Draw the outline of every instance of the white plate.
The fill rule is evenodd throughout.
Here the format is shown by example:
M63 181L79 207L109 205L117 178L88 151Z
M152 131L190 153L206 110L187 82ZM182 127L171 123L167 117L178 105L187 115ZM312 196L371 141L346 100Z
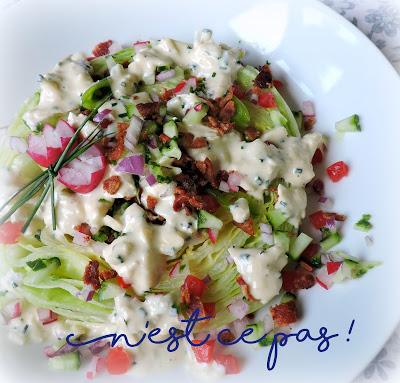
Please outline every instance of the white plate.
M322 325L341 334L326 353L319 353L311 341L299 344L292 341L279 355L278 365L272 373L265 369L266 350L256 353L250 345L241 349L246 360L242 375L226 378L226 382L349 382L375 355L389 336L400 317L400 290L398 286L400 263L398 251L398 202L400 157L398 147L400 140L400 80L390 65L373 45L355 27L316 1L262 0L145 1L101 0L18 1L6 0L0 11L0 41L2 59L0 63L0 124L8 123L23 100L32 93L37 85L38 74L48 71L57 60L71 52L87 50L97 42L109 38L123 42L150 37L171 37L191 41L195 30L205 27L213 29L217 40L247 48L251 63L261 63L267 59L272 62L274 72L286 83L297 104L306 98L315 100L318 118L317 128L332 137L327 161L345 160L351 167L350 176L336 185L327 182L328 194L335 198L335 209L349 217L344 229L345 239L341 247L356 256L385 262L360 280L336 286L328 292L316 287L302 295L304 318L297 328L308 327L314 335ZM0 375L5 382L84 381L83 373L58 375L47 371L45 361L37 348L17 348L5 341L0 344ZM363 133L347 134L342 141L334 138L334 122L353 113L361 114ZM364 234L352 229L352 224L366 211L373 215L375 245L370 250L364 245ZM180 371L140 380L144 382L178 382L191 378ZM352 319L356 320L350 342L346 341L348 328ZM122 376L118 381L129 382L137 379Z

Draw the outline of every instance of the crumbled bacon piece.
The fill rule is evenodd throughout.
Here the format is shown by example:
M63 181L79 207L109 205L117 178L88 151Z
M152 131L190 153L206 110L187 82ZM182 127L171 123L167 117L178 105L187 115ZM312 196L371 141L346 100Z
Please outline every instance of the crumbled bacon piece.
M196 161L195 164L197 168L200 172L206 179L214 188L218 188L219 184L217 181L217 178L215 170L212 163L209 158L207 158L203 161Z
M233 100L229 100L221 109L219 113L219 116L222 122L229 122L234 115L235 113L235 105Z
M124 151L125 145L125 140L126 132L129 127L129 123L118 123L117 127L118 131L116 137L116 142L114 146L106 150L105 153L106 156L109 161L115 161L119 159L120 159Z
M190 133L184 133L183 132L181 141L182 145L185 149L196 149L206 147L208 146L208 142L205 137L194 137L194 135Z
M233 224L251 236L253 236L255 233L253 221L251 217L242 223L240 223L233 221Z
M294 300L293 300L286 303L282 303L270 308L270 310L275 327L284 327L297 322L297 311L296 304Z
M101 287L99 269L99 262L95 260L91 260L86 267L84 273L83 280L86 285L90 285L94 288L93 289L97 290Z
M90 236L92 235L91 230L91 228L89 224L85 223L82 223L74 227L74 231L75 230L79 232L88 236Z
M108 41L101 42L96 45L93 49L92 52L93 56L97 57L102 56L109 54L109 49L112 44L112 40L106 40Z
M147 195L147 208L151 210L154 210L155 206L157 205L158 199L155 197L149 195L148 197Z
M222 332L221 331L219 336L223 343L229 343L235 340L236 338L232 331L231 331L228 329L226 329L226 330Z
M158 116L159 118L160 109L160 105L162 105L158 102L150 102L148 103L140 103L136 105L136 107L138 111L144 119L148 120L151 119L157 119Z
M175 198L173 208L176 212L184 209L189 216L193 208L199 210L201 209L213 213L218 209L219 205L217 201L213 196L206 194L202 194L196 195L190 193L183 188L179 186L175 189Z
M248 285L244 280L242 276L238 276L236 280L237 282L240 286L243 294L246 298L246 299L250 301L254 301L255 299L250 292L250 289Z
M208 126L216 130L217 130L218 134L222 136L223 135L229 132L234 129L235 126L234 123L229 122L225 122L219 121L216 117L210 116L208 116L207 119Z
M289 292L294 293L301 289L306 289L310 288L315 285L315 280L314 275L310 271L303 268L299 268L294 270L284 270L282 273L282 286L283 290Z
M121 186L121 179L119 176L115 175L108 178L103 182L103 190L109 193L109 194L113 194L117 193L117 192Z
M253 141L261 136L261 132L255 128L254 127L250 127L246 129L244 133L245 133L245 137L247 141Z
M104 281L112 279L117 277L118 275L118 274L115 270L111 269L107 269L100 272L99 275L100 279Z
M209 317L214 318L216 313L215 308L215 303L203 303L199 297L191 297L190 301L188 304L188 312L191 313L198 308L199 312L199 317ZM202 323L206 322L208 321L202 321Z
M260 68L260 72L259 73L256 77L254 81L254 84L260 88L266 88L271 86L272 82L272 74L270 68L268 64L266 64Z

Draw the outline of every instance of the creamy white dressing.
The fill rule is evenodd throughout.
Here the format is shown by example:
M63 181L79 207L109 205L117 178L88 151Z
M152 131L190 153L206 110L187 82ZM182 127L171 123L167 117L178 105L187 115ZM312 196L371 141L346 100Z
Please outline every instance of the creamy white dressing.
M278 199L275 205L276 209L281 211L289 218L288 222L297 227L303 218L305 218L305 211L307 203L307 196L304 188L298 187L292 187L288 188L281 184L278 184Z
M262 250L255 248L246 249L240 248L229 248L228 250L236 265L239 272L250 288L250 293L264 304L268 302L274 297L279 294L282 284L281 275L281 271L287 263L287 257L283 248L278 245L274 245L266 250Z
M246 199L244 198L240 198L237 200L231 205L229 207L231 213L234 221L238 223L244 223L250 216L250 212L248 203Z
M110 80L112 92L115 98L120 98L125 96L129 96L133 94L135 90L135 76L126 69L120 64L115 64L110 70Z
M89 66L83 54L74 54L59 62L54 69L43 77L40 84L40 100L38 106L24 115L24 119L28 126L33 130L37 130L37 125L55 114L68 112L79 107L81 100L81 94L94 83L89 73Z

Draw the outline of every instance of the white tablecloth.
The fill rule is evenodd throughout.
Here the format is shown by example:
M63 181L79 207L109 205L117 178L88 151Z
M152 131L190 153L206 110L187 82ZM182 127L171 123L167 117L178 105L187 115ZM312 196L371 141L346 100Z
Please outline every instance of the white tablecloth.
M400 0L320 0L324 3L339 13L350 21L371 39L393 65L400 75ZM381 382L396 383L400 382L400 324L397 329L385 346L368 366L353 383L366 383Z

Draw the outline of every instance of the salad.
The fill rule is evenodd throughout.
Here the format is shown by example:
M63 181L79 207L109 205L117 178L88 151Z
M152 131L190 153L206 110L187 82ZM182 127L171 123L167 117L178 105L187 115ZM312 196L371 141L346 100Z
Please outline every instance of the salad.
M327 139L312 129L316 120L312 101L304 102L302 111L292 111L283 97L284 84L273 78L269 62L257 68L243 63L244 51L213 42L211 30L202 30L191 45L170 39L139 41L124 48L111 40L99 43L90 55L74 54L60 61L49 73L40 76L40 88L22 107L14 122L10 126L0 154L3 182L0 217L0 304L3 321L10 338L17 343L42 342L50 368L61 370L83 369L90 380L100 373L123 374L160 359L159 353L145 348L130 349L121 343L114 347L104 340L78 350L65 342L71 332L80 342L109 333L125 334L131 342L137 341L148 328L157 327L166 334L171 326L182 330L183 323L195 310L208 319L196 325L192 342L207 331L213 336L206 344L181 349L173 358L210 374L237 374L242 368L241 361L227 349L216 345L214 334L226 327L225 338L233 340L247 328L252 328L256 337L265 334L258 345L267 348L276 332L288 331L299 319L296 303L296 292L318 285L327 290L335 283L361 276L376 264L359 261L334 248L341 241L340 224L347 217L330 211L321 180L315 178L314 168L322 164L327 145ZM349 175L349 166L339 160L325 169L330 181L337 182ZM336 128L340 133L361 131L358 115L354 115L337 122ZM319 201L320 209L306 217L307 195ZM367 213L356 224L356 228L366 231L372 229L371 218Z

